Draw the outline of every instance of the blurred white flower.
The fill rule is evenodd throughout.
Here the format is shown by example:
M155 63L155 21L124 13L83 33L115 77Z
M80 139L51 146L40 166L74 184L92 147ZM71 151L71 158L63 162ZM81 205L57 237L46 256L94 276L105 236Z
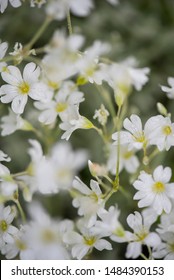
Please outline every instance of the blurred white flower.
M49 155L44 156L41 146L36 140L30 140L30 144L33 146L29 149L29 153L31 157L31 162L28 169L31 175L28 179L27 177L23 178L26 182L26 183L31 185L33 192L38 191L44 194L58 193L61 190L69 190L72 186L72 182L77 172L82 169L87 161L87 153L83 150L73 151L69 143L65 142L60 142L53 146ZM33 180L30 179L33 178Z
M7 7L8 3L8 0L0 0L0 9L1 13L3 13ZM10 4L15 8L19 7L20 5L21 7L21 1L19 0L9 0Z
M98 119L98 121L102 126L106 125L108 116L109 116L109 112L108 111L103 104L102 104L100 108L101 109L95 110L95 113L93 117L94 119Z
M146 122L145 127L145 133L147 136L151 145L156 145L160 151L164 150L164 149L168 151L172 145L173 147L174 145L174 123L172 123L170 117L163 117L162 115L159 115L152 117Z
M28 98L28 96L35 100L42 100L46 98L47 91L46 93L44 84L38 81L38 80L40 73L40 68L36 66L36 64L32 62L26 65L23 72L23 78L22 76L19 69L15 66L8 66L7 69L9 71L3 72L1 73L2 77L3 80L9 84L1 86L0 90L1 100L2 103L8 103L12 102L11 106L13 111L17 114L22 114L26 105Z
M163 242L162 242L153 250L153 254L152 254L154 258L159 259L163 258L165 260L174 260L174 232L165 232L161 237Z
M174 208L172 208L171 212L167 214L166 213L162 213L161 217L160 218L160 224L158 224L158 227L156 231L160 234L162 234L166 232L174 232Z
M42 7L42 5L46 4L46 0L30 0L30 3L31 7L35 7L37 4L38 8L40 8Z
M66 0L58 0L60 1L55 0L51 0L46 7L46 13L51 17L58 20L62 20L65 18L66 18L67 13L70 9L70 12L76 16L84 17L88 15L93 7L93 4L92 0L82 0L84 1L78 0L70 0L72 1Z
M4 136L9 135L13 133L17 130L32 130L32 126L28 121L24 120L21 116L16 114L10 109L9 110L9 114L1 118L1 126L0 124L1 130L2 128L1 135Z
M133 186L139 191L134 195L134 199L139 200L138 205L140 208L149 206L153 208L159 216L164 210L166 213L170 213L172 208L172 204L171 199L174 198L174 183L169 183L170 178L171 180L172 173L171 168L167 167L163 168L162 164L154 170L153 175L151 175L143 171L139 176L137 180L133 183Z
M90 183L90 188L86 185L77 177L76 177L73 182L73 188L78 191L75 195L75 198L74 198L72 203L74 207L78 208L78 214L83 217L84 215L87 220L87 226L89 227L93 226L96 221L98 212L104 207L104 200L102 196L103 196L101 190L97 181L91 180Z
M0 72L4 71L5 70L6 70L7 63L5 62L1 62L1 61L4 57L6 53L8 47L8 43L6 42L2 42L2 44L0 39Z
M161 86L162 91L166 93L168 97L168 98L173 99L174 99L174 78L173 77L169 77L167 80L170 87L165 86Z
M119 172L120 172L125 168L126 171L130 173L135 173L140 164L138 158L135 154L136 150L134 149L129 150L128 147L128 145L124 144L126 145L120 145L119 150ZM107 169L114 175L116 174L117 156L117 147L113 146L115 145L110 145L109 148L109 157L107 163Z
M112 5L117 6L115 5L119 4L119 0L105 0Z

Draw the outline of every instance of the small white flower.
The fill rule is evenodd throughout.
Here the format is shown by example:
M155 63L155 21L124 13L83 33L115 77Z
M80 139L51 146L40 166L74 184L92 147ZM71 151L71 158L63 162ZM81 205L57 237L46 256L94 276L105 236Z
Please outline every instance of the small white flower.
M98 119L98 121L102 126L106 125L108 116L109 116L109 114L108 110L106 110L105 106L102 104L100 109L96 110L95 109L95 113L93 117L94 119Z
M74 198L72 203L74 207L78 208L78 214L81 216L85 216L88 221L88 227L92 226L95 222L97 217L97 213L104 207L104 201L102 197L102 193L98 183L96 181L92 180L90 182L90 188L86 185L77 177L76 177L73 182L73 188L78 191L75 198Z
M126 144L128 145L128 149L131 150L134 148L139 149L137 150L141 149L148 144L148 140L146 136L142 127L142 123L140 117L134 114L132 114L129 121L128 117L124 120L123 125L126 130L128 130L129 131L125 131L117 132L112 135L112 139L116 141L113 143L117 146L119 141L121 146Z
M154 170L153 175L147 174L146 172L142 172L139 177L138 180L135 181L133 185L138 191L134 196L134 199L139 200L138 205L140 207L144 207L151 206L156 212L159 215L164 211L169 214L172 208L172 204L171 199L174 198L174 183L168 183L171 178L172 173L171 168L167 167L163 168L164 167L160 165Z
M80 231L80 233L73 231L66 232L63 239L66 244L70 245L71 249L72 257L80 260L82 259L94 248L100 251L104 250L104 249L108 250L112 250L112 246L109 242L102 238L105 235L99 234L95 234L92 229L86 228L85 226L85 222L83 225L83 220L80 220L77 226Z
M0 126L2 130L1 133L2 137L3 136L9 135L13 133L17 130L32 130L32 127L30 123L22 118L21 116L16 114L10 109L9 110L9 114L7 116L3 116L1 119L1 124Z
M40 73L40 68L36 66L36 64L32 62L26 65L23 72L23 77L21 74L19 69L15 66L8 66L7 68L8 72L3 72L1 73L2 77L3 80L9 84L1 86L0 90L1 100L2 103L8 103L12 102L12 110L17 114L22 114L23 112L28 99L28 96L35 100L39 100L44 99L46 94L45 91L45 87L43 83L38 82L38 80Z
M61 139L64 139L69 140L70 137L73 132L77 129L89 129L94 128L94 125L85 117L80 115L79 112L79 106L77 105L72 107L71 107L67 110L65 115L63 116L61 116L63 122L59 125L60 128L65 131L63 135L62 134Z
M18 230L17 228L11 225L12 222L15 216L15 213L10 206L4 207L1 203L0 206L0 247L1 247L6 243L13 243L14 241L14 236L17 234Z
M8 4L8 0L0 0L0 9L1 13L3 13L5 9L6 9ZM15 8L16 8L20 6L21 6L21 1L19 0L9 0L10 4Z
M98 163L94 163L89 160L88 161L88 165L90 172L93 177L105 177L103 176L107 175L107 170L106 166L97 164Z
M168 232L174 232L174 207L171 212L169 214L163 213L160 218L160 224L158 224L157 232L160 234L162 234Z
M46 2L46 0L30 0L30 3L31 7L35 7L37 4L38 8L41 8L43 4L44 5Z
M172 123L170 118L168 117L163 117L162 115L159 115L152 117L146 122L145 127L145 133L147 136L151 145L157 145L157 146L160 151L164 150L164 149L168 151L172 145L173 147L174 145L174 123Z
M142 250L142 245L147 245L147 246L156 248L160 243L160 238L157 233L151 232L150 233L150 228L152 224L156 221L157 217L157 215L151 210L153 209L147 209L142 212L142 214L138 213L140 212L135 211L134 214L130 214L127 218L127 222L130 227L131 227L133 231L132 235L129 235L129 243L127 247L126 257L135 259L141 254Z
M8 47L8 43L6 42L2 42L2 44L0 39L0 72L4 71L5 70L6 70L7 63L5 62L1 62L1 61L4 57L6 53Z
M154 258L159 259L163 258L165 260L174 260L174 233L172 232L166 232L161 236L163 241L163 242L156 247L153 251L153 254L152 254Z
M125 234L124 228L123 227L119 221L120 210L118 209L117 205L115 206L110 206L108 210L102 209L98 212L98 216L99 216L101 220L97 220L93 228L92 229L94 233L100 234L104 236L110 236L111 240L116 241L118 242L119 238L123 238Z
M173 99L174 99L174 78L173 77L169 77L167 80L170 87L165 86L161 86L162 91L166 93L168 97L168 98Z
M54 97L54 99L44 103L42 102L36 102L34 103L35 107L39 109L39 110L43 110L39 117L39 121L45 124L50 124L54 123L58 115L62 117L67 114L66 113L67 109L84 101L84 97L83 99L84 94L78 90L73 82L69 81L70 82L64 82L59 90Z
M84 1L78 0L70 0L72 1L66 0L58 0L60 1L54 0L50 0L46 8L46 12L47 14L55 19L59 20L63 20L66 16L68 10L70 10L73 14L77 16L84 17L88 15L93 7L93 5L92 0L82 0Z
M128 145L120 145L119 150L119 170L120 172L125 168L126 171L130 173L135 173L137 169L139 166L139 161L136 155L135 154L135 149L130 150L128 149ZM116 147L112 145L109 148L109 157L107 163L107 167L110 172L114 175L116 174L117 158L117 147Z

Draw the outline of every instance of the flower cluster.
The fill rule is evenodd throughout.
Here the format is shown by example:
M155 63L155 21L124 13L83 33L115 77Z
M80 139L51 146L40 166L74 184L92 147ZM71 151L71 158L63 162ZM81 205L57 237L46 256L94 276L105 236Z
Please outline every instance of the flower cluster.
M174 148L174 124L171 114L162 103L157 104L158 112L144 121L137 110L130 110L128 105L135 91L139 93L148 82L150 73L149 67L140 67L137 60L130 56L121 61L110 57L113 49L111 44L97 39L90 44L77 28L72 27L71 16L83 18L91 14L95 8L95 1L91 0L40 0L30 0L30 6L34 9L39 8L45 18L43 24L27 44L16 42L13 51L8 51L11 47L9 42L0 41L0 71L1 75L0 94L0 104L2 111L0 126L0 133L2 137L2 150L0 150L0 252L7 259L76 259L95 258L96 252L105 250L115 252L112 256L115 258L120 243L127 243L125 257L129 259L174 259L174 184L172 176L172 168L164 164L164 155ZM67 19L68 32L60 27L55 30L47 43L39 48L36 44L51 22L55 20L60 22ZM159 86L169 99L174 99L174 78L168 77L168 86ZM9 0L11 7L23 9L23 0ZM7 12L8 0L0 0L0 12ZM115 0L106 0L115 9L122 4ZM19 155L13 148L11 143L18 145ZM75 132L78 128L83 131ZM89 142L93 142L93 148Z

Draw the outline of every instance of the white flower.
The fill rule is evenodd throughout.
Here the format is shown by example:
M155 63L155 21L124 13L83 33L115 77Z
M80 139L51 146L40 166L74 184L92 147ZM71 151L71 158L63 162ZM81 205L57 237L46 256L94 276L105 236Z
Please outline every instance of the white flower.
M163 258L165 260L174 260L174 232L166 232L161 236L163 241L161 244L160 243L154 251L153 249L153 257L159 259Z
M59 90L54 97L54 99L44 103L42 102L35 102L35 107L39 109L39 110L43 110L39 117L39 121L45 124L49 124L54 123L59 114L61 118L62 117L66 114L67 109L72 106L77 105L81 102L84 101L84 97L83 99L84 94L78 90L73 82L69 81L68 82L64 82Z
M59 89L62 82L67 79L74 75L79 71L77 66L79 59L79 50L83 44L85 38L81 35L74 34L68 37L64 31L65 30L56 30L49 44L44 48L47 53L42 59L43 73L43 78L47 82L48 86L54 90Z
M48 194L60 192L58 191L62 190L67 190L71 188L74 177L79 170L83 168L87 159L87 153L83 150L78 150L74 152L71 147L69 143L65 142L60 142L53 146L51 151L49 155L44 156L40 143L35 140L30 140L30 144L33 146L28 150L32 160L28 169L30 173L31 173L31 178L25 178L22 179L26 180L26 183L31 184L32 192L38 191L44 194ZM34 180L28 180L32 178Z
M0 9L1 13L3 13L5 9L6 9L8 4L8 0L0 0ZM16 8L20 6L21 6L21 1L19 0L9 0L10 4L15 8Z
M112 246L109 242L102 238L105 235L99 234L94 234L94 232L90 229L85 227L85 225L81 219L77 225L80 231L80 233L73 231L66 232L63 239L66 244L71 246L71 250L72 256L73 258L82 259L94 248L100 251L104 250L104 249L108 250L112 250Z
M132 59L126 59L128 60L121 62L123 63L114 63L109 66L106 66L107 76L106 80L109 84L114 90L115 96L116 101L118 105L122 105L126 97L130 94L133 85L139 92L142 89L143 85L147 83L148 79L147 74L149 73L150 69L146 67L141 69L134 66L134 59L132 64Z
M10 109L9 110L9 114L7 116L3 116L1 119L1 124L0 126L2 130L1 133L2 137L3 136L9 135L13 133L17 130L32 130L32 127L28 121L24 120L21 116L16 114Z
M37 4L38 8L41 8L43 4L44 5L46 2L46 0L30 0L30 3L31 7L35 7Z
M109 112L108 112L103 104L102 104L100 109L96 110L95 109L95 113L93 117L95 119L97 118L99 123L103 126L106 125L108 116L109 116Z
M14 241L14 236L17 234L18 230L17 228L11 225L12 222L15 216L15 213L10 206L4 207L1 203L0 205L0 248L6 243L13 243Z
M40 68L36 66L36 64L32 62L26 65L23 72L23 78L22 76L19 69L15 66L8 66L7 69L9 71L3 72L1 73L2 77L3 80L9 84L1 86L0 90L1 100L2 103L8 103L12 102L12 110L17 114L22 114L23 112L28 99L28 96L35 100L39 100L44 99L46 94L45 91L45 87L43 83L38 82L38 80L40 73Z
M140 207L144 207L151 206L156 212L159 216L164 210L166 213L170 213L172 206L171 198L174 198L174 183L168 183L171 177L172 173L171 168L168 167L164 168L160 165L154 170L153 175L147 174L146 172L142 172L139 177L138 180L135 181L133 185L133 186L139 191L135 194L134 199L139 200L138 205Z
M88 161L88 165L90 172L93 177L105 177L103 176L107 175L107 170L106 166L97 164L98 163L94 163L89 160Z
M172 210L169 214L163 213L160 218L160 224L158 224L157 232L160 234L162 234L168 232L174 232L174 208L172 208Z
M118 145L118 142L122 145L128 144L128 150L132 150L134 148L138 149L142 149L143 147L147 146L148 142L148 140L146 136L142 127L142 123L140 117L134 114L132 114L130 118L130 121L127 117L124 121L123 124L124 128L128 130L129 131L125 131L117 132L112 135L112 139L115 140L114 145Z
M65 131L63 135L62 134L61 139L64 139L69 140L70 137L73 132L77 129L89 129L94 128L94 125L85 117L80 115L79 112L79 106L78 105L71 107L67 110L65 115L61 117L63 122L58 126Z
M150 228L152 224L156 221L157 217L155 213L151 209L147 209L142 212L142 214L138 213L140 212L135 211L134 214L130 214L127 218L127 222L130 227L131 227L133 231L132 235L129 235L129 243L127 247L126 257L135 259L141 254L142 250L142 245L147 245L147 246L156 248L160 243L160 238L157 233L151 232L150 233Z
M23 239L25 241L22 246L20 255L22 259L28 260L31 259L39 260L48 259L63 259L65 260L71 258L63 242L63 235L67 231L72 229L72 227L64 227L64 231L62 231L62 225L60 221L52 219L44 209L40 205L36 203L32 203L29 208L29 212L31 217L31 221L26 225L24 234Z
M10 174L10 170L7 167L0 163L0 190L1 195L7 197L11 197L17 189L17 185L12 178ZM6 161L9 162L11 160L6 154L1 151L0 152L0 162L2 161Z
M145 132L149 140L149 143L152 145L157 145L158 149L161 151L165 149L168 151L172 145L173 147L174 145L174 123L172 123L170 118L168 117L163 117L162 115L158 115L153 117L152 117L146 122L145 127L146 132Z
M6 69L7 63L3 62L1 62L1 61L4 57L6 53L8 47L8 43L6 42L2 42L2 44L0 40L0 72L4 71Z
M51 2L50 0L46 8L46 12L47 14L55 19L59 20L63 20L66 16L68 10L70 10L74 15L82 17L87 16L90 12L93 7L93 5L92 0L82 0L84 1L78 0L70 0L72 1L66 0L62 0L56 1L58 0L52 0Z
M136 155L135 154L135 149L132 149L131 152L128 148L128 145L120 145L119 150L119 170L120 172L125 168L126 171L130 173L135 173L137 169L139 166L139 161ZM117 147L116 147L112 145L109 148L109 157L107 163L107 167L110 172L114 175L116 174L117 158Z
M102 209L98 212L98 216L99 216L101 220L97 220L93 228L92 229L94 233L100 234L104 236L110 236L111 240L119 242L118 241L119 238L123 238L125 234L124 228L123 227L119 221L120 210L118 209L117 205L115 206L110 206L108 210ZM116 241L115 239L116 237Z
M90 182L90 188L86 185L77 177L76 177L73 182L73 188L78 191L72 203L74 207L78 208L78 214L81 216L85 216L88 221L87 224L88 227L93 226L95 222L97 217L97 213L104 207L104 201L102 197L102 193L98 183L96 181L92 180Z
M167 80L170 87L165 86L161 86L162 91L163 91L167 94L168 98L173 99L174 99L174 78L173 77L169 77Z
M91 46L85 50L81 56L79 56L79 60L77 64L79 75L77 82L78 84L82 84L86 82L84 81L88 81L91 83L95 83L101 86L102 82L102 81L106 79L106 73L105 69L102 64L98 62L100 56L110 51L110 46L108 43L104 43L100 41L95 41L92 46Z

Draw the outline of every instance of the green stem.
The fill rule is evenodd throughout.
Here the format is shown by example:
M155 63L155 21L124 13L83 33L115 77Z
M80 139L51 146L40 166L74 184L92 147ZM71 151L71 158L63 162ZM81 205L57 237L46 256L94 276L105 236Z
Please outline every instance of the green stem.
M23 223L27 222L26 221L25 213L24 212L18 200L14 200L14 201L16 204L20 213Z
M28 44L26 44L25 49L30 50L32 47L41 36L43 34L45 30L52 20L52 18L51 17L47 17L36 33Z
M26 172L28 171L21 171L23 172L14 173L16 174L12 174L10 175L14 178L18 177L29 174Z
M69 34L71 36L73 33L71 19L70 11L71 10L67 9L67 22Z

